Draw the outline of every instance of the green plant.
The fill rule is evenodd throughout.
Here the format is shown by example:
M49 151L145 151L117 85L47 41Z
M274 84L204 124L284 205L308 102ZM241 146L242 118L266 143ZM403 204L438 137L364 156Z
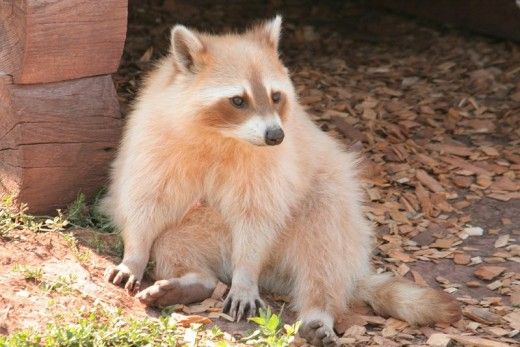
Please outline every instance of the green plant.
M0 236L3 237L7 236L11 231L24 229L36 232L63 231L69 224L69 223L59 209L58 212L58 216L53 217L45 216L38 216L38 217L27 214L28 206L22 203L18 207L14 202L14 198L8 195L3 195L0 201Z
M176 346L185 339L186 332L195 332L196 341L207 341L218 338L212 333L205 334L214 330L204 330L199 327L189 328L184 328L177 326L176 322L167 316L163 316L158 319L141 319L125 318L121 311L111 312L97 305L85 312L75 312L72 323L63 323L64 316L59 321L51 322L40 332L33 329L17 331L8 336L0 336L0 346L10 347L25 346L101 346L105 347L114 346Z
M56 292L62 294L69 294L77 291L71 286L76 282L77 278L76 274L62 275L58 276L54 281L43 280L43 272L42 268L29 265L20 265L18 264L13 267L13 271L21 273L25 280L36 283L40 285L41 289L48 293L52 292Z
M48 293L52 292L56 292L62 294L68 294L72 293L76 291L72 286L76 281L78 277L74 274L70 274L68 275L61 275L57 277L57 279L51 282L45 281L41 283L42 289Z
M105 193L105 190L100 190L96 195L92 203L88 204L85 196L82 192L77 196L76 200L67 208L67 220L73 225L77 227L88 227L97 229L104 232L113 232L114 228L109 218L101 213L98 208L101 199Z
M93 248L99 253L103 253L106 249L106 245L104 241L99 236L99 234L95 234L92 240L88 243L89 247Z
M71 226L80 227L90 227L105 232L113 232L114 230L109 218L99 212L97 206L104 192L102 189L96 196L92 204L88 205L84 194L80 193L75 201L69 207L65 215L59 210L57 210L58 215L54 217L44 216L34 216L27 213L28 208L27 204L16 205L12 196L8 195L2 195L0 202L0 237L6 237L12 230L29 230L35 232L62 231Z
M83 250L78 246L78 242L74 235L71 233L65 233L64 232L63 237L68 247L71 249L72 253L76 259L81 263L79 264L85 264L89 261L91 257L91 253L88 250L84 249Z
M43 272L41 268L28 265L20 265L18 264L13 267L13 271L21 273L26 281L30 281L38 283L42 281L43 273Z
M275 347L287 346L293 341L301 323L299 321L292 325L284 324L279 315L272 313L270 306L266 309L260 309L257 317L248 318L249 320L257 324L260 327L251 334L243 339L248 344Z
M40 331L34 329L20 330L12 333L8 336L0 336L0 346L8 347L29 346L61 346L66 347L93 346L105 347L118 346L175 346L180 345L225 347L237 344L231 335L222 332L217 326L206 328L200 324L193 324L185 328L169 315L163 315L158 318L136 319L126 317L122 311L111 312L99 305L95 305L90 308L59 316ZM278 315L272 314L270 309L261 311L259 316L251 319L260 328L240 342L250 345L269 346L277 347L288 346L294 338L299 324L289 325L283 325Z
M120 237L117 241L117 242L114 247L114 251L118 257L122 259L124 254L124 244L121 238Z

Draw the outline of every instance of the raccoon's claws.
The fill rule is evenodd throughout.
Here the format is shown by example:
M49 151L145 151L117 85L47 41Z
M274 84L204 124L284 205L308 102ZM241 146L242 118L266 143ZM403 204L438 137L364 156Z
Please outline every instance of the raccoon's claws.
M231 316L237 322L245 318L251 317L258 313L259 308L264 307L265 305L258 295L249 295L250 293L245 292L237 293L233 293L231 290L224 303L224 308L223 312Z
M305 324L301 327L299 331L299 335L305 339L309 343L315 346L322 347L333 347L338 346L338 339L333 329L323 324L323 322L319 320L314 320L310 322Z
M109 282L119 286L124 284L124 288L132 295L138 292L140 287L140 282L134 274L130 270L125 264L120 264L115 267L109 267L105 272L105 279Z

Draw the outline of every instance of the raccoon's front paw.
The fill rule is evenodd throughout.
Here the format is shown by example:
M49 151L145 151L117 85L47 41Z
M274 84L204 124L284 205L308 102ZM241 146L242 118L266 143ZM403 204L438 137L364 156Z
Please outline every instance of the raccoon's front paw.
M321 320L314 320L307 323L303 324L299 331L299 335L303 338L309 343L315 346L322 347L329 347L338 346L338 339L333 329L324 324Z
M255 315L260 307L264 307L265 305L258 293L258 287L250 288L241 287L239 288L231 286L230 292L228 294L224 303L224 312L232 317L235 321L239 321L243 318L247 318Z
M140 288L140 276L136 275L135 271L132 271L130 267L123 263L122 263L114 267L108 267L105 272L105 278L107 281L116 285L124 285L124 288L132 295L138 292Z

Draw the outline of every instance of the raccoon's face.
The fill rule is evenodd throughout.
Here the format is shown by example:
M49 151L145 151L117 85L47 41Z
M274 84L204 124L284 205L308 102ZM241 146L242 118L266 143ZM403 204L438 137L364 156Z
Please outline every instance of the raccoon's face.
M289 107L289 99L293 96L282 79L262 78L263 74L253 66L248 77L227 85L217 86L213 89L204 91L214 95L209 98L215 100L208 105L200 115L200 120L206 125L218 128L224 136L234 137L258 146L281 144L284 138L284 123L288 117Z
M241 35L229 35L213 36L196 33L178 25L172 31L172 47L174 55L182 73L191 79L192 102L198 103L197 122L202 125L219 131L223 136L235 138L257 146L276 145L282 143L285 135L284 124L289 116L291 104L295 98L295 93L287 71L279 59L277 49L280 32L281 18L277 16L275 19L256 27Z

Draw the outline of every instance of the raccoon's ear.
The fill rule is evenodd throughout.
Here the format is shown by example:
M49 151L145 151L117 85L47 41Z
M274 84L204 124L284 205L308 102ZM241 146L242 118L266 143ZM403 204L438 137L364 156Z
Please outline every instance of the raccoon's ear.
M252 32L258 37L276 50L278 50L279 43L281 31L282 19L281 15L276 15L276 17L261 24L253 28Z
M171 31L171 51L178 67L183 72L195 72L197 63L204 50L204 45L194 32L182 25L175 25Z

